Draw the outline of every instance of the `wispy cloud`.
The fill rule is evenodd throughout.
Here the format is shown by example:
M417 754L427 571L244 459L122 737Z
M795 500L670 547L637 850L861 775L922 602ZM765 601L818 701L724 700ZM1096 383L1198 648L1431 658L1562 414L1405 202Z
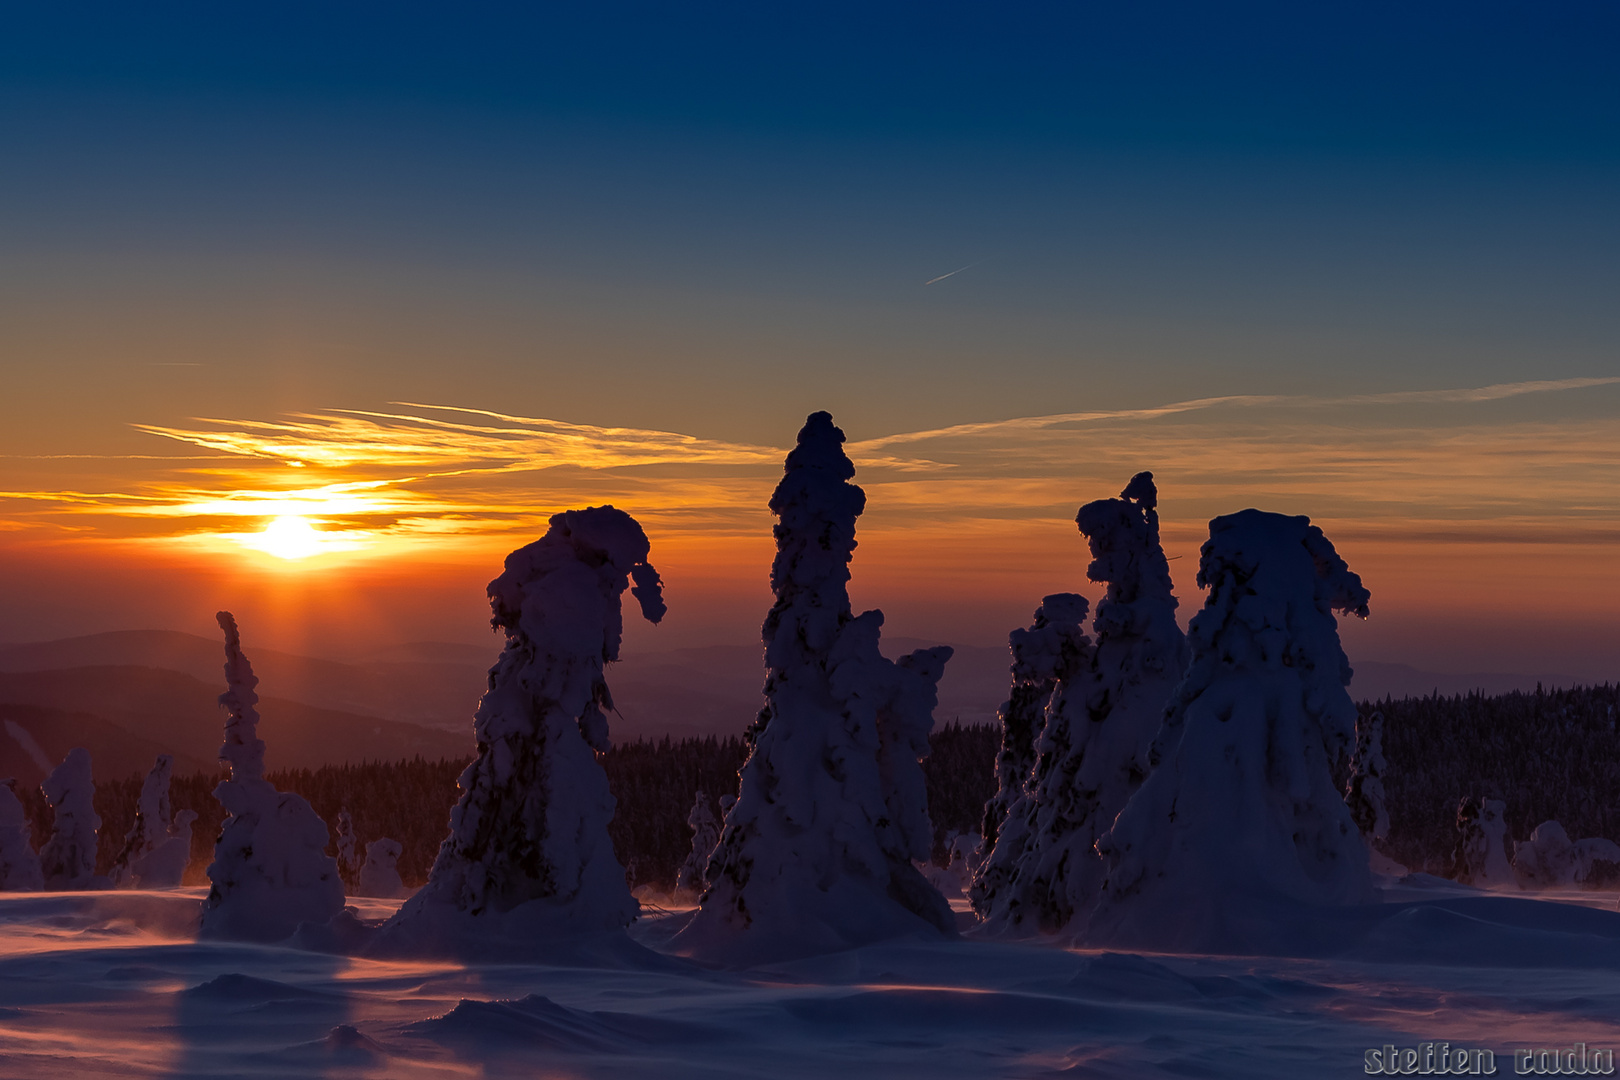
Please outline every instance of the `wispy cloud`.
M904 432L848 444L870 498L864 530L915 529L994 535L1026 522L1063 522L1085 500L1111 494L1141 468L1159 476L1170 526L1197 531L1208 517L1252 504L1407 535L1486 536L1494 523L1513 522L1515 537L1620 535L1620 418L1548 408L1479 411L1484 404L1620 384L1616 376L1336 397L1252 395L1194 399L1147 408L1063 413ZM81 468L75 486L21 485L0 495L10 537L46 530L77 536L187 537L246 545L275 518L297 518L353 546L382 552L400 544L489 543L536 531L553 511L589 503L614 502L664 533L752 535L769 532L767 501L786 449L641 428L595 426L469 407L400 402L390 411L335 409L270 419L206 419L187 426L136 425L141 431L208 452L153 461L142 455L111 457L92 487Z

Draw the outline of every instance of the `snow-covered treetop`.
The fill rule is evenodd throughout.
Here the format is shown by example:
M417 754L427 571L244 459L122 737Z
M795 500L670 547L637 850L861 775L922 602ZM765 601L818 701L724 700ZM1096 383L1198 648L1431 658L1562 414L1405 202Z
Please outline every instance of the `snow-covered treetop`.
M1087 538L1093 559L1086 572L1090 581L1108 584L1105 596L1098 606L1095 628L1100 635L1134 627L1133 606L1140 598L1151 598L1152 603L1176 609L1168 563L1160 542L1156 490L1151 471L1136 474L1117 499L1100 499L1081 506L1075 521Z
M256 710L258 699L255 689L259 682L248 659L241 650L239 633L233 614L227 611L220 611L215 616L225 636L226 663L224 668L228 690L218 698L219 703L228 713L223 744L219 752L219 760L229 763L233 780L259 780L263 778L265 743L257 737L256 730L260 718Z
M1009 645L1012 658L1010 673L1014 684L1040 684L1071 676L1085 656L1089 642L1082 626L1089 611L1089 600L1082 595L1070 593L1054 593L1043 598L1030 627L1014 629L1009 635Z
M523 636L542 651L557 655L579 652L581 642L600 643L599 652L602 661L618 660L623 626L619 600L628 577L634 583L631 591L649 622L659 623L667 610L661 595L662 583L655 569L646 561L651 546L642 528L631 516L609 505L553 514L545 536L507 555L504 572L488 585L493 624L510 638ZM579 587L593 587L609 604L569 604L570 594Z
M784 474L768 504L779 519L773 529L778 546L770 577L776 598L763 626L767 666L778 669L790 667L810 654L825 654L851 611L847 590L850 574L848 566L856 546L855 521L865 508L865 493L850 481L855 467L842 450L845 437L826 411L811 413L798 436L797 445L787 456Z
M1370 594L1320 530L1306 518L1248 509L1210 521L1211 536L1203 545L1197 583L1211 590L1204 608L1193 618L1189 630L1196 658L1178 695L1185 702L1209 685L1222 667L1295 669L1304 683L1306 711L1318 717L1330 753L1347 748L1354 735L1356 711L1345 689L1353 674L1338 637L1334 611L1367 617Z

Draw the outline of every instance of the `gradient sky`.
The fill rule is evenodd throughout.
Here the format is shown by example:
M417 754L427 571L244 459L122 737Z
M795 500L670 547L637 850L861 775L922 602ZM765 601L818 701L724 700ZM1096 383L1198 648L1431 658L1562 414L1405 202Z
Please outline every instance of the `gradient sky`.
M633 648L752 639L768 598L769 490L804 414L826 407L847 432L870 499L854 571L856 603L884 607L890 632L982 644L1003 640L1048 591L1087 588L1074 508L1155 470L1185 611L1200 603L1192 574L1207 518L1248 505L1312 515L1373 590L1373 619L1344 631L1352 655L1432 668L1618 676L1620 572L1620 10L1606 5L1072 5L554 6L523 13L470 5L61 7L8 14L0 57L0 641L153 625L211 634L213 609L226 605L278 646L355 653L368 641L480 639L483 581L555 509L610 499L643 519L670 587L670 622L632 637ZM274 516L307 515L331 551L292 562L247 547Z

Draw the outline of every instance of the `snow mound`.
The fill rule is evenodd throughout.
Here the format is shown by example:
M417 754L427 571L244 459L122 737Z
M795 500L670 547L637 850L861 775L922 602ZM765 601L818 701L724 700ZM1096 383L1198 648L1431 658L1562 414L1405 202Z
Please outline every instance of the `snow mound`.
M216 616L225 638L227 690L218 700L228 713L220 759L230 765L231 775L213 791L228 813L215 847L214 859L207 869L212 886L202 908L202 937L267 942L289 939L302 923L323 924L342 911L344 895L335 860L324 853L330 836L325 823L302 796L277 791L264 777L264 742L257 737L257 679L242 649L234 616L220 611Z
M507 639L473 723L478 755L460 778L461 797L452 811L449 831L425 885L382 930L382 949L455 951L510 934L526 939L621 930L639 913L607 832L616 805L596 754L609 748L606 711L613 708L603 665L618 659L622 634L621 598L628 582L645 618L656 624L665 614L658 574L647 561L650 545L638 522L620 510L606 505L554 515L545 536L507 556L504 572L487 586L495 625Z
M97 833L102 823L94 808L94 787L90 753L82 748L75 748L43 781L41 789L55 812L53 833L41 848L39 858L46 888L57 890L99 889L111 887L110 879L94 874L97 855Z
M1091 943L1216 952L1271 951L1293 934L1288 921L1314 908L1367 904L1375 899L1366 846L1332 778L1330 762L1350 747L1357 712L1346 690L1352 672L1338 640L1335 610L1366 616L1369 593L1309 519L1248 510L1212 520L1197 581L1211 592L1190 626L1191 666L1175 694L1150 755L1153 771L1097 844L1109 867L1102 901L1086 934Z
M927 754L939 679L951 649L922 649L892 663L879 652L881 611L853 615L847 589L857 518L865 506L865 493L850 481L856 470L842 449L844 436L825 411L808 417L770 501L777 551L770 578L775 599L763 626L767 668L766 705L746 734L751 750L709 870L709 886L696 917L675 939L676 950L738 965L838 950L893 936L954 934L954 918L947 903L913 864L929 858L932 836L920 758Z
M39 857L33 849L31 842L31 827L24 809L14 790L15 780L8 779L0 783L0 891L36 891L44 888L44 878Z

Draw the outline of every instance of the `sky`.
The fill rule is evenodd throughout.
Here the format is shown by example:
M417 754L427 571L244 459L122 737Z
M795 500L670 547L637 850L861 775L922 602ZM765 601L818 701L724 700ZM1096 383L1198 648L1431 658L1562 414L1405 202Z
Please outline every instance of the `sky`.
M844 429L869 498L853 572L856 605L883 607L890 634L997 643L1053 590L1090 592L1074 509L1154 470L1184 615L1198 608L1197 551L1209 517L1250 506L1312 516L1373 591L1372 618L1343 627L1350 655L1446 671L1522 671L1619 678L1620 402L1620 12L1600 4L1020 5L851 5L386 5L52 5L8 14L0 68L0 642L149 626L212 633L214 609L235 609L249 640L345 657L397 640L488 640L483 585L558 509L610 501L642 519L669 587L670 619L630 633L632 649L752 641L768 601L769 493L804 415L827 408Z

